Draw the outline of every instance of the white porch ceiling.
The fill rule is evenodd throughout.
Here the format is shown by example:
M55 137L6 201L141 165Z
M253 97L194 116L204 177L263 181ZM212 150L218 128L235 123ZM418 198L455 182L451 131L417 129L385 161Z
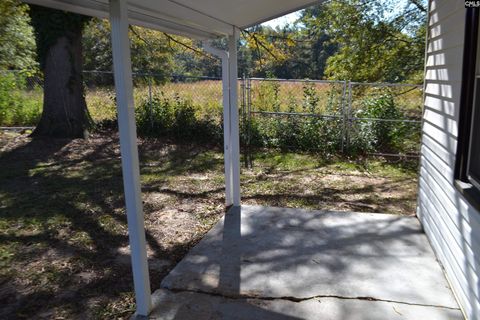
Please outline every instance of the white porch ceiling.
M176 34L203 39L227 35L231 35L233 26L243 29L272 19L323 1L319 0L314 1L310 0L128 0L129 23ZM29 3L106 19L109 13L109 7L108 0L23 0Z

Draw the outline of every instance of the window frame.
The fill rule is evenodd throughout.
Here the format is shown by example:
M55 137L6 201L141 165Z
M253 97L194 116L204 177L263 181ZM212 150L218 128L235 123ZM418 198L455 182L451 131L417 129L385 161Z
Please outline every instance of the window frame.
M474 97L472 107L472 115L470 125L469 145L467 159L466 175L470 183L478 190L480 190L480 177L475 173L471 169L472 157L473 157L472 153L474 146L474 142L473 137L476 132L474 131L479 129L473 127L479 125L476 121L478 116L480 101L480 71L479 65L480 57L477 56L477 60L475 80L474 87ZM477 55L479 55L478 48L479 43L477 45ZM480 146L477 145L474 147L479 148ZM475 151L478 153L478 149Z
M476 181L469 176L471 148L473 121L473 112L475 108L477 82L480 90L480 78L477 79L476 72L480 65L479 48L480 44L479 35L480 8L466 8L463 61L460 105L460 109L458 123L458 134L456 158L454 176L454 185L464 196L471 205L480 211L480 182Z

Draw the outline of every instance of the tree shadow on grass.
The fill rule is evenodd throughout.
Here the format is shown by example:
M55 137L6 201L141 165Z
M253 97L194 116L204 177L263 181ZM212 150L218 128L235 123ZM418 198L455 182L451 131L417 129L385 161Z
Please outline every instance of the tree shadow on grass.
M128 246L127 222L124 208L123 185L117 138L109 138L90 141L50 140L34 139L0 155L0 201L0 247L4 269L0 274L0 318L31 318L37 316L49 317L56 315L79 318L105 315L103 309L108 302L125 298L121 295L132 296L133 287L130 264L117 261L129 261L128 251L122 250ZM162 258L171 262L163 267L150 269L152 289L156 288L172 266L180 259L197 240L196 238L166 246L161 244L155 234L147 228L146 235L151 259ZM125 316L132 311L130 305L118 305L117 311Z
M90 141L48 140L37 139L21 145L0 155L0 252L1 256L0 281L0 318L22 318L63 316L67 318L102 317L106 318L127 317L133 310L133 290L130 263L118 263L129 259L128 252L123 249L128 246L127 225L124 210L123 185L117 137L93 137ZM187 176L191 173L203 173L214 170L221 172L223 158L211 155L208 147L170 145L165 149L165 144L146 141L139 148L143 174L152 168L153 179L145 184L143 190L147 192L160 192L178 199L208 200L213 198L220 203L223 196L223 185L191 192L165 187L165 177L178 175ZM165 232L162 225L147 226L146 234L151 262L163 259L169 260L170 264L150 268L152 290L158 288L162 279L170 270L201 237L201 233L171 244L161 243L159 233ZM331 203L342 199L335 188L325 189L316 195L307 195L295 192L277 192L273 195L255 192L246 196L246 200L264 202L269 205L283 205L295 202L317 206L319 202ZM348 192L352 194L372 191L370 186L359 188L351 188ZM152 213L146 208L146 217ZM108 303L114 307L104 307Z

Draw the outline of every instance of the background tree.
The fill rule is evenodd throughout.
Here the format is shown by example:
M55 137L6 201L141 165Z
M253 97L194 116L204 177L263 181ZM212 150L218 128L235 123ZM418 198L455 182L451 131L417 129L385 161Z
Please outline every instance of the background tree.
M201 48L201 43L184 37L171 35L158 31L131 25L129 35L131 41L132 59L132 68L134 72L155 74L155 82L162 82L169 81L173 75L196 76L221 76L220 62L204 53ZM92 70L111 71L113 64L110 40L110 25L107 20L93 19L85 28L83 37L84 51L84 70ZM226 42L220 39L213 42L215 46L226 47Z
M35 43L28 13L28 6L16 0L1 0L0 5L0 69L21 70L34 70L37 66L35 59Z
M302 11L299 18L294 24L274 29L263 26L256 26L246 30L242 44L247 57L252 57L247 68L253 76L271 76L285 78L336 79L358 81L386 81L391 82L420 81L423 69L426 8L423 0L405 0L401 1L387 0L332 0L319 5L313 6Z
M163 81L172 74L174 64L172 51L167 38L164 33L157 31L131 25L129 33L132 53L132 68L134 72L140 72L145 73L150 72L156 74L156 80ZM110 39L110 23L106 20L94 18L86 26L83 33L83 47L84 69L89 70L112 71L113 65L112 49Z
M182 37L168 35L169 43L174 62L174 66L173 73L177 75L194 76L221 77L221 64L220 60L205 53L202 49L202 44L201 42ZM224 49L227 47L226 41L223 39L212 40L212 45L219 48Z
M399 82L417 78L417 74L423 71L425 20L425 11L422 10L421 1L410 1L404 2L404 8L398 8L398 3L393 1L350 0L344 1L334 0L317 7L313 7L304 11L301 21L306 29L318 34L325 34L330 38L329 43L337 45L338 50L327 58L325 72L325 78L335 79L373 82L378 81Z
M82 31L89 18L81 15L30 5L30 12L31 20L34 30L37 47L37 56L44 75L44 98L42 115L40 121L32 135L37 136L50 136L76 138L85 136L90 123L90 119L85 101L82 77Z

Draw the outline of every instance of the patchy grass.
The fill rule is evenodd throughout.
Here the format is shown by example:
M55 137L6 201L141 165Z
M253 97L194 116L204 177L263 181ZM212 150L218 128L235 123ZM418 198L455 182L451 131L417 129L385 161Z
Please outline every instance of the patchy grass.
M400 214L414 214L416 199L416 186L417 174L416 163L391 163L379 160L362 158L353 160L343 159L326 159L307 154L282 153L265 152L256 156L253 169L243 173L242 194L245 203L287 207L300 207L314 209L350 210L354 211L381 212Z
M127 319L134 310L134 302L128 243L126 217L124 211L120 156L117 136L112 131L95 134L88 140L32 140L25 135L0 134L0 280L0 319L26 318L103 319ZM158 289L161 280L224 213L223 157L220 149L213 146L183 145L150 139L139 141L144 209L152 290ZM254 168L242 171L242 194L244 203L278 206L413 214L416 200L416 171L415 167L367 159L347 160L322 158L314 155L260 151L254 157Z

